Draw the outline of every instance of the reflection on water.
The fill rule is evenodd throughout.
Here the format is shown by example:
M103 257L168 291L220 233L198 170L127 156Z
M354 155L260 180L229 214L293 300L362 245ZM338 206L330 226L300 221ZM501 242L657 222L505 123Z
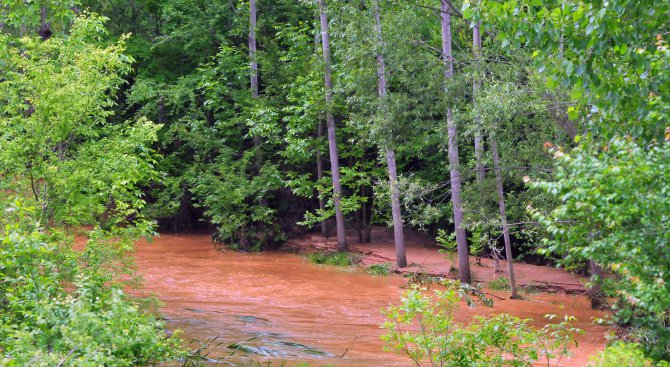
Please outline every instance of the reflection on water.
M401 277L374 277L353 269L342 269L313 265L300 256L283 253L244 254L232 251L216 252L208 235L164 235L151 244L139 243L136 255L138 270L144 277L146 291L155 293L165 306L162 310L169 328L184 330L184 340L196 339L203 342L218 337L211 345L210 357L229 356L234 350L237 355L257 355L262 361L271 358L281 361L309 361L312 366L331 364L344 367L385 366L409 366L408 360L388 352L383 352L379 326L383 320L380 311L392 303L397 305L404 281ZM542 326L545 313L574 315L581 321L576 326L589 331L580 340L579 352L562 366L585 366L586 355L603 346L605 328L590 324L590 319L601 314L590 310L586 298L563 295L536 295L525 301L497 301L494 309L482 307L474 308L460 307L458 320L466 321L475 314L486 315L493 313L506 312L523 317L533 317Z

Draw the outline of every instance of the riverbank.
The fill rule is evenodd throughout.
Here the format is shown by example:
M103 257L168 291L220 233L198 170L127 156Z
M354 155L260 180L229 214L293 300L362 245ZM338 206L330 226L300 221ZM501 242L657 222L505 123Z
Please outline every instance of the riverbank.
M454 276L450 269L458 267L457 257L453 255L453 263L447 254L439 252L439 248L433 239L418 233L407 232L406 237L406 249L408 266L402 269L395 267L395 250L392 232L385 228L376 227L372 230L371 243L361 244L355 236L348 237L350 252L355 255L359 264L363 267L380 264L388 264L391 271L400 274L410 274L415 273L433 276ZM555 268L530 264L522 262L515 262L514 266L517 282L520 287L548 293L561 293L583 295L587 292L585 285L588 281L587 277ZM315 252L332 252L336 250L336 241L335 237L326 238L320 235L311 234L304 237L288 240L281 249L294 253L305 254ZM485 285L502 277L507 277L507 267L506 260L500 260L497 269L492 258L479 258L470 256L470 262L474 282Z

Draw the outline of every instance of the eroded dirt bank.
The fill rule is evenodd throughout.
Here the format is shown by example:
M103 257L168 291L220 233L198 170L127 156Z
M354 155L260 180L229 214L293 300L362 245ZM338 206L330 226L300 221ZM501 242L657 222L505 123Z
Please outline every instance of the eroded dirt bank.
M384 366L409 366L408 359L383 351L379 326L383 319L380 310L398 302L405 279L399 276L373 277L356 268L342 269L313 265L300 256L282 252L248 254L231 251L216 251L207 234L177 236L165 234L151 244L138 243L136 256L138 269L145 279L145 291L155 293L164 304L163 312L170 328L184 329L184 339L206 340L217 337L224 343L211 353L216 356L228 355L227 344L256 338L247 343L251 346L279 353L275 360L308 360L315 366L330 364L343 367ZM581 337L574 356L562 362L560 366L584 366L588 356L604 345L607 328L590 323L592 318L602 316L601 312L590 310L588 301L583 295L559 294L528 294L525 300L497 300L494 308L461 306L457 319L465 322L474 315L485 315L504 312L535 319L541 326L544 314L572 315L578 318L576 326L588 332ZM412 246L408 251L410 262L417 262L422 258L424 268L429 261L444 262L444 257L435 251L423 254ZM333 355L314 355L322 351Z

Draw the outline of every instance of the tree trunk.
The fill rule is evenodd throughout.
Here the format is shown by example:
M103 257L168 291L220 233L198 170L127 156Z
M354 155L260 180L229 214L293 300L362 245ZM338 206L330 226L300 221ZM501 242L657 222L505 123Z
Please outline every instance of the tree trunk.
M38 33L43 41L47 40L52 37L51 23L47 21L47 9L46 5L42 5L40 11L40 27Z
M250 65L250 86L252 99L256 101L259 97L259 81L257 57L257 50L256 33L257 21L256 0L250 0L249 7L250 5L250 22L248 38ZM253 134L253 142L255 150L256 168L259 174L263 165L263 157L261 149L261 138L258 134Z
M344 216L341 207L341 199L342 193L340 179L340 174L338 154L335 121L332 111L333 91L331 69L331 60L329 40L328 25L325 0L319 0L323 56L324 60L324 69L326 109L327 132L328 138L332 180L333 186L333 199L336 216L337 247L339 251L347 251L346 232Z
M364 236L364 232L367 226L366 222L366 218L367 206L366 202L361 202L361 206L357 212L357 225L359 240L360 243L366 243ZM361 197L366 197L365 188L362 184L360 188L360 193Z
M400 192L398 182L395 152L391 141L384 142L386 146L387 167L389 176L389 183L393 224L397 266L402 268L407 266L403 224L401 212L400 197ZM379 5L377 0L375 0L373 6L377 44L377 54L378 94L381 104L381 109L385 119L389 118L388 113L388 107L386 104L387 91L386 78L386 68L383 50L384 46L381 26Z
M589 291L589 295L591 300L591 308L596 309L601 308L604 302L605 297L602 288L601 284L603 275L603 270L601 266L596 263L593 259L589 259L589 263L591 276L590 283L591 281L591 287Z
M457 140L457 130L456 125L453 119L452 110L448 106L447 111L448 151L450 166L451 199L454 213L454 222L456 234L460 281L469 284L471 283L471 277L469 259L469 253L465 231L462 226L463 218L461 192L461 180ZM442 55L445 69L445 93L449 93L449 80L453 75L453 59L451 43L451 34L450 25L451 19L447 0L441 0Z
M493 156L498 197L500 216L503 232L505 251L505 255L507 259L508 274L511 292L511 298L515 299L518 298L516 283L513 266L513 258L509 233L509 226L507 222L503 184L499 158L499 154L496 140L492 137L490 143Z
M475 117L476 129L474 140L476 172L477 181L481 184L485 178L485 169L483 161L484 146L482 134L481 118L477 116ZM478 73L482 72L480 67L481 59L481 35L480 30L481 22L479 22L473 29L473 52L477 69L473 81L473 104L476 104L476 97L481 84Z
M317 177L317 181L321 181L323 177L323 164L322 155L320 147L316 151ZM322 220L320 225L321 229L321 234L328 239L329 235L328 223L326 219ZM323 134L323 124L321 120L322 117L320 115L320 120L317 127L317 136L320 140ZM320 212L324 212L326 208L326 204L324 198L318 197Z

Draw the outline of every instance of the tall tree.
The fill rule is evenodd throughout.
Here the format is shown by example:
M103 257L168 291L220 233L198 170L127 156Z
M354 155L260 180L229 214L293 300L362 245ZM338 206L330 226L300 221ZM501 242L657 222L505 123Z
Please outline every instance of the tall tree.
M481 22L478 22L473 28L473 54L475 62L475 70L474 72L472 94L473 103L476 103L476 96L481 85L481 81L480 77L481 69L482 39L480 30ZM483 161L484 149L484 144L482 134L481 120L477 115L475 118L476 127L474 141L477 181L481 184L485 177L485 170Z
M401 268L407 266L407 262L405 250L404 232L401 212L400 197L400 192L398 182L395 152L391 139L387 139L384 143L386 150L387 167L388 171L394 233L394 238L396 250L396 260L397 266ZM388 108L386 99L387 95L386 69L386 65L384 57L384 42L382 32L380 16L380 9L378 0L373 0L373 13L375 25L376 41L377 55L376 53L378 84L378 94L381 107L382 118L387 119L389 118Z
M347 247L345 221L341 205L342 192L340 178L340 173L338 153L335 122L332 109L333 107L333 90L331 64L330 46L327 10L325 0L319 0L320 20L324 66L325 93L326 105L326 115L327 131L330 159L333 190L333 199L336 216L337 247L339 251L346 251Z
M509 230L509 226L506 213L505 200L498 148L495 137L489 136L494 165L498 199L500 218L502 227L505 250L505 254L507 259L508 275L510 284L511 298L518 298L516 283L513 266L513 260Z
M256 0L250 0L249 4L250 16L250 21L248 39L250 66L250 80L251 96L254 101L258 100L259 96L259 79L257 55L256 28L257 28L257 17ZM256 150L255 152L256 156L256 167L259 172L262 168L263 162L263 158L261 148L261 138L259 134L255 133L253 136L253 143Z
M446 112L447 116L448 150L450 165L451 201L453 207L459 265L459 276L461 283L471 283L471 277L469 259L469 252L465 230L463 227L463 217L461 191L461 176L459 164L459 157L457 141L457 127L453 115L451 107L449 105ZM453 62L451 26L451 17L448 0L441 0L440 12L441 16L442 56L444 65L445 89L445 93L449 95L450 80L453 76Z

